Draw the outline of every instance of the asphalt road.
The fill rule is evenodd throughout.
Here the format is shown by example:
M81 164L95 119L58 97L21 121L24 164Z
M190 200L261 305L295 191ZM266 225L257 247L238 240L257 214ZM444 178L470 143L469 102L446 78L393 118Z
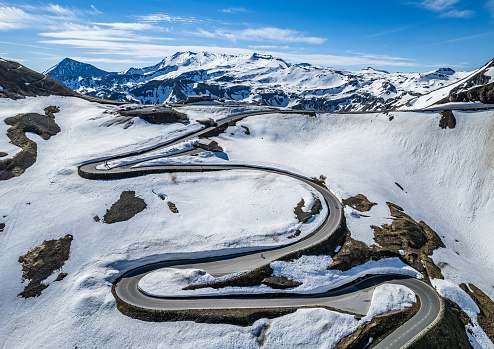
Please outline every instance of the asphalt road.
M414 317L383 340L376 348L401 348L432 323L440 314L441 300L433 289L423 282L400 275L381 275L369 276L358 282L349 284L337 290L315 294L286 294L288 293L241 295L188 297L159 297L147 295L139 289L139 282L145 275L156 270L169 267L202 269L214 276L221 276L238 272L251 270L269 263L289 253L320 243L329 237L339 227L342 214L342 206L336 196L325 187L314 182L309 178L282 170L271 168L237 165L233 166L203 165L130 167L144 160L137 160L124 166L103 170L96 169L97 166L104 164L105 160L110 160L138 155L163 147L168 147L204 134L224 124L254 115L278 113L291 114L300 114L300 111L276 111L270 110L234 115L217 122L217 126L207 128L154 147L105 159L89 162L79 167L79 174L83 177L93 179L108 179L125 178L155 173L194 171L198 172L228 170L251 170L268 172L291 177L302 181L321 193L329 210L328 216L317 231L306 238L281 247L200 259L186 259L167 261L140 266L123 274L115 283L115 292L121 300L133 305L149 309L176 310L197 309L308 307L330 307L358 314L365 315L369 308L373 290L378 285L384 283L392 283L404 285L413 290L420 299L421 303L420 310Z

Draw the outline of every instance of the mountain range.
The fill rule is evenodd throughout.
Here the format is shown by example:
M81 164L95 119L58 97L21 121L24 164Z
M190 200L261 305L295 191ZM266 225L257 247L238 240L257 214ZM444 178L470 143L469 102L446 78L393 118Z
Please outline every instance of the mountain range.
M108 72L91 65L66 58L56 65L43 73L82 94L108 99L146 104L154 104L184 101L188 95L208 94L231 101L304 109L331 111L371 111L388 110L403 106L418 97L440 89L472 76L472 72L456 72L450 68L442 68L424 73L391 73L371 68L354 71L311 65L306 63L291 64L282 59L268 55L255 54L249 55L230 55L205 52L179 52L164 59L155 65L142 68L130 68L121 72ZM489 82L491 77L487 76L476 82Z

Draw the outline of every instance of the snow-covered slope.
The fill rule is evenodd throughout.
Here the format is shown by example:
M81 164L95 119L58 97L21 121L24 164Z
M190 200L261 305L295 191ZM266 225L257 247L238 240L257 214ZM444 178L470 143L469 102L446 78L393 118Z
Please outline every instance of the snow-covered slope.
M1 233L0 304L0 347L4 348L94 348L135 347L190 348L200 342L202 348L257 348L261 330L269 327L270 333L265 335L265 340L274 343L298 322L303 321L309 330L298 335L298 340L312 347L322 340L334 344L380 313L409 306L415 297L407 289L391 286L378 289L373 297L368 316L360 320L351 315L320 309L307 309L273 321L261 319L251 326L211 325L190 322L150 323L131 319L118 312L111 290L112 282L123 272L135 266L152 261L176 258L186 252L200 256L224 253L224 249L247 249L284 244L294 241L288 237L300 224L292 211L301 197L310 205L317 194L310 187L290 178L250 171L230 171L214 173L184 173L153 175L114 181L92 181L81 178L77 173L77 164L93 158L117 154L172 139L201 127L198 123L153 125L137 119L131 127L107 122L118 117L110 112L116 107L103 106L76 98L51 96L18 100L0 99L0 121L19 113L40 112L50 104L61 107L55 118L62 131L47 142L36 135L28 135L37 143L38 155L36 163L20 176L0 183L0 223L6 224ZM19 258L46 240L59 239L67 234L73 235L69 258L61 270L57 270L45 282L48 286L38 297L25 299L18 296L24 286ZM131 190L146 202L147 208L127 221L107 225L94 217L102 216L124 190ZM321 224L317 217L306 224L299 239ZM175 204L180 213L173 213L166 205L170 202ZM68 274L63 280L54 281L60 271ZM320 262L316 274L322 274L326 267ZM294 268L280 266L285 272Z
M485 65L477 70L465 75L465 77L449 85L438 89L410 101L407 105L402 107L403 110L410 109L424 109L439 104L451 102L462 102L466 103L479 102L487 104L494 104L494 59Z
M46 142L36 135L29 135L38 145L38 160L22 176L0 182L0 216L5 226L1 234L0 303L0 347L12 348L133 347L189 348L200 342L201 348L259 348L261 342L267 347L330 347L368 321L369 317L410 304L414 297L406 289L387 286L376 289L368 315L358 321L354 316L321 309L305 309L273 320L261 319L249 327L201 324L191 322L149 323L128 318L118 311L111 290L112 282L123 272L135 266L162 259L171 259L188 252L201 256L222 253L225 249L280 245L290 241L285 232L298 228L292 208L302 196L308 202L314 199L313 191L296 181L250 171L162 174L111 181L89 181L77 175L77 164L90 159L143 148L174 138L202 127L199 123L152 125L138 119L128 127L115 122L114 106L103 106L76 98L52 97L0 100L0 121L17 113L42 112L49 104L61 107L55 118L62 131ZM439 113L396 112L391 115L382 114L306 116L274 114L245 118L214 139L224 148L229 162L271 165L312 177L327 176L327 185L342 199L361 193L378 204L363 216L349 207L344 212L353 238L371 245L374 241L371 226L391 222L387 201L398 204L416 220L425 220L439 235L447 247L435 251L433 258L449 284L433 283L443 295L453 298L449 289L463 282L474 283L493 299L492 213L494 202L491 197L494 174L492 163L492 112L454 112L458 123L454 129L439 129ZM45 281L49 285L39 297L26 299L16 296L23 290L22 267L17 258L47 240L57 239L67 234L73 235L70 257L61 271L68 274L62 281L55 281L58 270ZM387 267L406 267L397 258L368 263L343 273L328 270L331 259L325 255L304 257L293 261L273 263L274 274L303 282L302 292L333 285L366 272L380 273ZM127 221L109 225L96 220L94 216L102 216L124 190L132 190L148 204L146 209ZM189 106L180 110L192 114L191 121L210 114L206 106ZM216 120L231 113L227 108L210 107ZM476 326L471 337L479 341L484 332ZM167 202L176 204L179 213L170 212ZM183 281L184 275L168 276L168 280ZM474 317L478 309L470 305L466 311ZM314 219L303 233L318 225Z
M369 68L358 71L352 71L302 64L289 64L282 59L267 55L256 54L250 55L230 55L205 52L196 53L188 52L180 52L164 59L156 65L143 68L131 68L118 74L97 75L89 76L82 74L61 75L56 79L79 92L109 99L135 101L148 104L153 104L185 100L188 95L208 93L227 100L296 108L332 111L362 111L387 110L404 104L411 99L450 84L464 77L467 73L457 73L447 67L425 73L390 73ZM73 61L68 61L68 68L63 61L56 67L63 71L71 71ZM51 77L54 71L47 71Z

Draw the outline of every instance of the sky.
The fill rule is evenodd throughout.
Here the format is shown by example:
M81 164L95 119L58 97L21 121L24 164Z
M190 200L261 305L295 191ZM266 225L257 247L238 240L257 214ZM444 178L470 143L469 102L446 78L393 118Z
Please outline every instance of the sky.
M257 53L270 54L292 63L305 63L354 70L372 67L393 72L424 72L448 66L458 71L474 70L494 58L494 0L389 0L375 1L353 0L295 1L289 0L209 1L145 0L67 1L52 2L34 1L0 1L0 57L17 61L34 70L42 72L67 57L91 64L109 71L121 71L131 67L149 66L176 52L187 51L198 52L205 51L238 55Z

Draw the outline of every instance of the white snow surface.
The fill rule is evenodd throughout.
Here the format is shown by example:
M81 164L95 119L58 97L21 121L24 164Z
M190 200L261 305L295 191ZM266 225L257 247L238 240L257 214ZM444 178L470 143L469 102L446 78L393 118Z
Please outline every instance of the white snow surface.
M290 343L314 347L336 342L362 324L350 316L319 309L305 309L271 321L261 319L252 326L243 328L227 325L207 325L188 322L168 323L147 323L124 317L116 308L110 287L116 277L132 267L158 260L177 258L186 251L199 256L219 254L230 248L246 249L286 243L288 234L283 234L284 229L295 228L297 221L286 221L301 197L310 202L314 194L310 189L289 178L249 171L232 171L228 173L155 175L115 181L90 181L78 177L76 165L93 158L102 158L154 145L198 129L198 124L151 125L139 119L126 130L123 125L102 126L116 116L102 112L115 109L74 98L38 97L15 101L0 99L0 119L26 112L41 112L49 105L60 105L61 111L54 116L63 131L47 141L32 137L38 144L38 160L22 176L0 183L0 216L7 226L1 236L0 253L2 257L0 310L0 347L17 348L36 345L43 348L95 347L94 337L98 338L98 347L166 347L187 348L199 344L205 348L257 348L261 329L269 325L263 336L265 345L270 348ZM215 138L226 151L228 162L273 164L309 177L327 176L326 185L342 199L361 193L377 204L365 218L347 209L345 213L353 238L374 244L368 225L390 221L385 201L399 204L415 221L423 220L439 234L447 247L434 252L433 258L449 283L472 282L492 298L494 237L490 232L494 202L490 195L494 181L492 142L494 127L490 112L455 112L456 129L439 129L439 113L395 112L393 122L385 114L353 115L268 115L249 117ZM58 239L66 234L74 234L70 258L61 270L69 274L63 281L53 282L57 271L46 282L51 285L37 298L23 299L17 296L23 290L21 265L17 259L45 240ZM95 215L102 216L123 190L132 190L148 204L147 208L127 222L108 225L92 220ZM326 257L320 256L276 265L278 273L301 279L306 284L325 276L322 267L330 261ZM252 212L261 212L259 225L241 213L250 203ZM240 196L254 190L237 211L237 189ZM287 205L268 205L276 195L282 195ZM173 214L166 206L167 201L174 202L181 213ZM478 331L469 339L483 344L482 333ZM306 275L308 265L316 266L311 275ZM248 126L252 134L245 135L242 125ZM219 211L236 219L221 217ZM240 221L236 227L230 227L234 220ZM466 309L472 304L460 302Z
M330 256L303 256L298 259L290 262L278 261L272 262L273 276L283 276L302 283L300 286L285 290L280 292L295 293L320 293L337 288L366 275L379 274L401 274L421 278L422 275L396 258L390 258L377 261L371 261L344 272L337 270L328 270L327 267L333 262ZM149 273L140 280L139 289L145 293L154 296L190 296L232 294L267 293L279 293L280 289L273 289L265 285L250 287L227 287L218 289L206 288L184 291L183 288L192 284L202 284L221 280L238 275L237 274L215 278L203 270L193 269L166 268Z

